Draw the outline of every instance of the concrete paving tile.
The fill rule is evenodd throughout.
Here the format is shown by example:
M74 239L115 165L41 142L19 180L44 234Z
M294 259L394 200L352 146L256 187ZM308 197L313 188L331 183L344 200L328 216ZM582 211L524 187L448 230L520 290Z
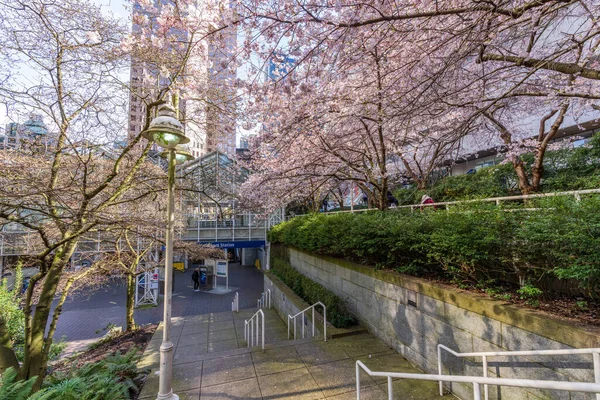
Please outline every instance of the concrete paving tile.
M385 352L390 350L390 348L382 342L370 334L364 335L354 335L332 340L333 343L341 348L352 357L355 357L363 355L374 354Z
M265 350L264 352L253 352L252 357L257 375L259 376L296 369L306 367L301 358L293 347L290 348L276 349Z
M404 358L392 350L389 351L370 356L361 356L356 358L364 363L371 371L378 372L395 372L418 373L423 373L413 366ZM374 377L375 381L387 381L387 378L383 377Z
M181 333L182 336L185 335L204 333L207 333L209 328L209 324L201 323L194 323L196 324L192 324L183 326Z
M264 399L300 399L304 400L315 399L319 399L323 398L323 394L307 368L301 368L299 369L268 375L258 377L260 388Z
M349 358L348 354L342 349L336 345L325 342L319 342L310 342L294 346L299 354L307 365L313 365L331 362Z
M237 336L235 330L231 329L227 330L225 330L210 332L208 335L208 340L212 343L227 340L237 340Z
M178 359L176 360L199 356L208 352L207 345L205 342L204 344L200 344L188 346L178 346L175 351L174 359Z
M258 383L257 378L250 378L252 379L241 380L208 387L202 387L200 400L220 400L243 399L262 399L262 397Z
M315 365L307 368L326 397L332 396L354 390L356 386L355 361L351 359L346 359L324 364ZM361 379L361 388L365 388L369 386L374 386L375 382L371 377L365 374Z
M212 386L234 381L251 378L256 376L252 362L252 358L250 354L245 354L243 355L227 357L211 360L207 360L203 362L202 377L202 387Z
M393 398L401 398L404 400L426 400L440 398L439 393L438 383L431 381L410 380L404 379L394 380L392 384L393 392ZM379 387L387 393L387 382L385 383L379 384ZM453 396L444 396L449 398L453 398Z
M176 396L177 394L179 398L179 400L199 400L200 396L200 388L196 388L196 389L185 391L175 392Z
M211 322L226 321L227 321L233 320L233 313L231 312L224 312L222 313L212 313L211 316Z
M222 351L233 350L242 347L246 347L243 345L239 345L237 340L233 339L235 340L230 340L214 342L209 342L208 345L208 351L209 353L214 352L218 352Z
M177 343L177 346L188 346L195 345L204 344L208 342L208 332L203 332L205 333L199 333L187 335L183 335L179 337L179 339Z
M209 332L211 332L229 329L233 329L234 325L233 320L229 320L231 321L223 321L211 322L209 325Z
M176 393L179 391L184 391L200 387L202 372L202 366L203 362L198 362L194 363L190 363L177 365L173 365L173 389Z
M381 388L377 386L371 386L361 390L360 396L361 400L388 400L387 393ZM339 400L356 400L357 396L356 393L356 389L345 393L329 397L326 399ZM401 398L400 396L396 398Z

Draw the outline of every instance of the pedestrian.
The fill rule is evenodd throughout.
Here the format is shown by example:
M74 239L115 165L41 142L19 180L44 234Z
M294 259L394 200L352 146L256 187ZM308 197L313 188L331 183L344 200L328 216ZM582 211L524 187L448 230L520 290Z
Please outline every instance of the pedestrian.
M194 291L197 292L199 291L199 287L200 283L199 282L199 276L200 278L199 270L197 267L192 274L192 279L194 283Z
M434 200L429 196L426 194L425 193L422 197L421 201L421 205L423 205L434 204ZM430 208L435 209L435 206L429 206L426 208ZM422 210L427 207L423 206L421 207L421 211Z

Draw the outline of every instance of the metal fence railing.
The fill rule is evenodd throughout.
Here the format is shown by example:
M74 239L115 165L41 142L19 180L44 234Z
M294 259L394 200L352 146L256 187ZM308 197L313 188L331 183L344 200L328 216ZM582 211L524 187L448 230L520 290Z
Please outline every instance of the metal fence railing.
M265 322L264 313L260 308L251 318L245 321L244 337L247 342L247 347L253 347L258 345L260 336L262 340L261 342L262 350L264 350L265 340Z
M302 317L301 318L302 332L302 338L305 338L305 329L306 323L305 318L305 314L308 310L312 310L312 337L315 337L315 307L319 305L323 308L323 329L324 341L327 341L326 309L325 305L319 301L294 315L295 316L288 315L288 339L290 339L290 320L293 320L294 334L294 340L296 340L296 321L298 316Z
M393 400L393 389L392 380L393 378L448 382L463 383L468 383L473 385L473 400L481 400L481 385L490 385L529 388L553 390L560 391L595 393L600 393L600 384L596 383L588 383L564 381L538 380L520 379L498 378L467 376L446 375L406 373L382 372L375 372L370 370L365 364L360 361L356 361L356 388L357 400L361 399L360 371L361 369L370 376L387 378L388 399Z
M505 351L493 352L477 352L459 353L441 344L438 344L437 352L438 354L438 374L443 376L442 351L445 351L459 358L476 357L482 357L483 377L488 377L488 359L491 357L506 357L529 356L545 356L570 355L591 354L593 359L595 383L600 385L600 348L572 349L550 350ZM488 400L489 395L488 390L488 385L484 383L484 399ZM439 385L440 395L443 395L443 383L440 379ZM597 400L600 400L600 394L596 395Z
M240 293L236 292L231 305L232 312L239 312L239 294Z
M508 196L477 199L464 200L434 203L430 204L417 204L403 205L388 209L388 211L392 211L402 209L419 210L423 208L430 207L438 208L441 207L448 209L449 206L462 204L479 203L494 203L497 205L510 201L519 201L533 199L561 196L572 196L579 201L582 195L596 194L600 194L600 189L588 189L584 190L557 192L541 193L525 195ZM358 213L379 210L376 208L366 208L362 209L355 209L326 212L322 214L354 213ZM297 214L295 215L286 217L287 220L291 219L295 217L309 215L307 214Z
M257 308L261 309L264 307L271 309L271 291L272 290L268 289L266 291L262 293L260 298L257 301Z

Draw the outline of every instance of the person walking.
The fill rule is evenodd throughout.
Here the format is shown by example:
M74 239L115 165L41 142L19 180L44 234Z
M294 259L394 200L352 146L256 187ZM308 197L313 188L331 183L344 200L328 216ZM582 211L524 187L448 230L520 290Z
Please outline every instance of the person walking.
M194 290L195 292L199 292L199 285L200 285L199 281L200 273L199 275L199 270L197 267L192 274L192 279L194 283Z
M421 201L421 205L425 205L434 204L434 200L429 196L425 194L422 197ZM437 207L433 206L429 206L427 207L421 206L421 210L428 208L434 209Z

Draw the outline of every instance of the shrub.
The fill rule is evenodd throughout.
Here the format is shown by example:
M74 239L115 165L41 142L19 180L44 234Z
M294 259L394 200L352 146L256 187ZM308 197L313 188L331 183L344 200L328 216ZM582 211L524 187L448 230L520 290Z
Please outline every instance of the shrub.
M294 219L276 226L270 232L270 241L312 252L343 258L375 267L386 267L414 275L434 275L461 282L475 283L494 278L505 283L519 283L522 287L527 281L543 290L549 278L578 283L581 289L594 298L600 294L600 220L600 196L586 196L579 202L568 196L528 201L526 205L505 209L499 206L470 204L444 211L402 212L404 211L328 215L318 214Z
M293 268L288 262L276 256L272 256L271 265L271 272L284 282L298 296L310 304L313 304L319 301L326 305L328 321L334 326L338 328L344 328L356 324L356 320L346 309L341 299L328 289L306 277Z

